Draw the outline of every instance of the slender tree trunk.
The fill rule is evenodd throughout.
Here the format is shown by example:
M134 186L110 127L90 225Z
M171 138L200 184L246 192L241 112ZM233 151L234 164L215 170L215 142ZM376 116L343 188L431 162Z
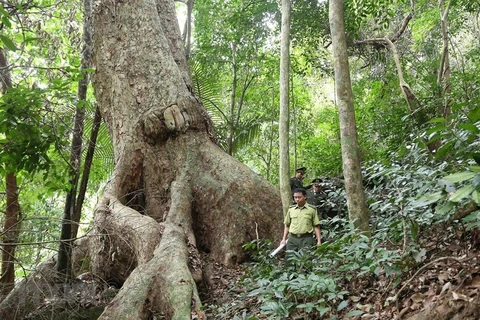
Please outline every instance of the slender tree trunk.
M15 282L15 271L14 267L16 244L17 243L20 230L20 207L18 199L18 186L16 177L14 173L8 173L6 176L6 193L7 197L6 206L6 217L4 223L2 237L3 246L2 247L2 272L0 280L0 301L13 289Z
M270 181L270 174L272 159L273 148L274 134L275 136L274 123L276 118L276 114L275 109L276 111L275 102L275 92L273 88L272 89L272 103L271 107L272 111L271 112L270 131L269 144L269 148L267 160L266 164L267 168L266 173L266 179Z
M78 230L81 217L81 213L86 192L91 165L93 157L94 148L101 120L101 116L97 106L87 153L82 174L81 184L76 193L76 198L73 209L71 229L71 238L75 240ZM82 58L80 70L85 73L83 78L79 80L78 87L78 99L86 104L88 85L90 81L90 76L86 71L90 66L92 57L93 43L93 38L92 5L91 0L84 0L84 11L83 42L84 46L82 52ZM80 176L80 172L78 171L76 176ZM80 152L80 160L81 158L81 150ZM83 128L82 130L82 137L83 135Z
M194 2L194 0L188 0L187 3L187 15L185 23L183 42L185 43L185 50L186 60L188 61L190 56L191 48L191 37L192 17L192 13Z
M20 213L19 194L16 174L13 172L7 172L5 177L6 187L6 203L5 218L3 227L3 231L1 235L2 244L2 258L0 284L0 301L13 289L15 281L15 271L14 266L16 245L20 231ZM0 84L4 95L8 88L12 87L11 75L9 70L7 58L3 49L0 48ZM5 170L9 165L5 164Z
M289 172L290 168L289 155L289 83L290 61L290 30L291 0L282 0L281 3L282 21L281 28L281 46L280 69L280 106L279 129L279 144L280 166L279 179L280 177L280 189L284 215L292 201L292 198L289 181Z
M232 64L233 72L232 87L230 103L229 126L229 130L227 140L227 153L232 156L233 152L233 146L235 119L236 92L237 86L237 73L236 50L236 45L233 41L232 46Z
M74 224L72 224L72 239L76 239L77 235L80 221L81 213L86 193L91 167L93 160L96 143L102 120L100 111L97 106L94 117L92 130L89 141L87 151L85 158L84 168L82 174L82 178L79 187L77 200L73 218Z
M447 120L451 111L450 100L451 84L450 77L451 75L449 57L449 45L447 17L448 17L450 0L445 8L445 0L440 0L439 5L441 22L442 38L442 42L443 44L439 70L438 71L437 84L440 89L439 95L443 98L443 105L439 109L439 115L443 116Z
M84 127L86 99L89 77L86 71L90 64L92 53L92 28L91 19L92 13L90 0L84 0L84 23L83 36L84 46L81 66L80 71L84 73L83 78L79 80L77 93L78 99L74 122L74 128L71 146L70 160L69 163L70 188L67 194L65 203L58 257L57 270L59 274L67 279L71 277L71 260L73 239L72 235L76 234L80 217L81 208L76 212L76 204L77 190L80 173L82 148L83 144L83 131ZM73 223L77 227L72 227Z
M365 203L362 180L360 157L356 127L353 95L350 76L344 22L344 5L342 0L329 0L329 18L333 49L335 78L336 86L336 96L338 100L341 140L343 168L347 198L347 205L349 214L349 218L359 230L369 232L369 226L367 208Z
M290 90L291 94L291 104L293 112L293 134L294 164L294 168L296 168L300 167L298 164L298 133L298 129L297 114L298 110L296 108L294 93L294 87L293 78L294 77L290 76L290 80L291 86Z

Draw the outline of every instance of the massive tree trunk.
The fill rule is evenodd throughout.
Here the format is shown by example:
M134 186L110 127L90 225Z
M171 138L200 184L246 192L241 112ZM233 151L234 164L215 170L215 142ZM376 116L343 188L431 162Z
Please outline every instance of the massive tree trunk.
M329 0L329 20L332 40L334 60L335 82L335 92L338 103L340 126L342 154L343 168L347 198L347 205L349 214L349 218L359 230L369 232L369 227L367 209L365 202L362 181L360 157L356 127L354 104L350 75L347 49L344 22L344 5L342 0Z
M94 63L96 70L93 81L97 101L113 141L116 166L110 182L95 212L94 234L90 239L90 265L93 272L104 280L122 285L121 291L102 315L101 319L123 318L145 319L154 315L162 315L169 319L189 319L192 313L201 314L196 284L201 278L201 270L196 265L200 251L209 253L212 259L228 265L239 263L246 258L241 245L258 237L273 237L281 233L282 212L279 194L268 182L222 151L213 141L211 134L211 123L204 108L191 92L191 84L174 9L174 1L160 0L119 1L99 0L94 3Z

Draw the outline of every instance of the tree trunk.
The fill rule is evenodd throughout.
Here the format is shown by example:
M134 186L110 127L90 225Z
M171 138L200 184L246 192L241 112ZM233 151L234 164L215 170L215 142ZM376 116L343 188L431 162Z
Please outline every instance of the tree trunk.
M87 149L87 153L79 187L76 187L76 198L72 216L71 235L72 240L76 238L81 218L81 212L87 187L96 139L101 121L101 116L97 107L96 110L93 122L91 135ZM86 104L87 94L90 77L86 70L91 67L90 66L92 58L93 42L93 38L92 5L91 0L84 0L84 12L83 41L84 45L82 51L81 72L85 72L84 77L78 81L78 99ZM80 177L80 172L77 173Z
M450 0L445 8L445 0L440 0L439 5L441 22L442 36L442 53L440 62L440 66L438 72L437 80L437 84L439 88L439 94L440 98L443 97L444 102L439 108L439 115L445 117L443 118L448 119L451 110L450 101L451 86L450 80L451 76L449 56L449 43L448 30L447 19L449 12Z
M3 231L1 235L2 244L2 258L0 284L0 301L14 288L15 278L15 271L14 266L16 245L20 231L20 206L18 197L19 195L16 173L12 172L7 172L5 181L6 193L6 204L5 217ZM12 87L11 75L8 66L7 58L2 48L0 48L0 81L2 89L2 93L6 93L7 89Z
M292 202L292 197L289 180L289 172L290 168L289 161L289 78L290 56L289 45L290 47L290 26L291 4L291 0L282 0L281 5L282 18L281 31L281 46L280 69L280 105L279 128L279 144L280 166L280 172L279 172L281 196L284 214L286 213Z
M92 26L91 22L92 14L91 0L84 0L84 17L83 40L84 45L80 71L84 73L82 78L79 80L77 94L78 99L74 121L74 129L72 138L69 165L70 188L66 196L60 239L57 270L60 276L67 279L71 278L71 260L73 240L77 233L81 210L76 211L77 190L80 177L81 160L82 156L83 136L85 117L85 109L89 78L87 70L90 66L92 51Z
M88 183L95 151L96 143L102 120L100 111L97 106L95 113L93 121L92 129L88 143L87 151L85 157L85 161L78 190L77 201L76 199L74 214L72 218L73 222L72 227L72 239L76 239L79 227L80 219L87 188Z
M360 157L356 127L353 94L351 84L345 32L344 21L344 9L342 0L329 0L329 18L333 49L335 78L336 86L336 97L338 102L340 126L343 168L347 198L347 206L349 214L349 218L359 230L369 232L369 227L367 209L365 202L362 181Z
M222 151L213 141L210 121L204 108L193 95L180 34L172 0L141 0L133 2L115 2L104 0L96 3L93 59L96 70L93 82L98 103L112 138L116 165L110 182L95 211L94 233L90 240L90 265L94 273L103 279L124 286L100 318L105 319L117 318L146 319L155 315L162 315L169 319L188 319L192 313L202 314L195 281L201 280L201 269L191 262L199 258L199 251L207 252L217 262L231 265L245 260L242 244L258 237L271 238L281 232L282 211L278 192L266 181L242 164Z
M6 205L6 217L4 223L2 235L2 264L0 282L0 301L14 288L15 278L15 271L14 267L16 244L18 242L18 238L20 227L20 223L19 219L20 213L20 206L18 200L18 189L16 175L10 172L6 176L6 194L7 198Z

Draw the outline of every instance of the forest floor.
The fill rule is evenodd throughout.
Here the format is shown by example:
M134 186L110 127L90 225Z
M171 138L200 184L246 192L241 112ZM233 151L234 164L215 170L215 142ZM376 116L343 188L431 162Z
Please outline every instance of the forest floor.
M349 285L343 290L348 290L350 297L356 297L354 305L366 313L349 319L398 319L419 320L423 319L448 320L457 320L480 319L480 232L461 231L446 225L439 225L423 232L419 243L425 250L424 261L403 274L397 286L392 285L393 280L380 277L366 277L345 281ZM248 265L230 268L211 262L211 276L207 286L200 287L200 294L207 310L208 319L243 319L242 314L259 319L267 318L259 309L260 304L256 297L248 295L248 289L241 287L241 279L248 276ZM290 319L319 319L319 315L312 314ZM283 265L282 256L274 258L279 265ZM219 306L223 306L221 316L217 311ZM355 309L343 310L343 314ZM328 314L321 318L329 319Z
M384 276L368 276L356 277L342 282L344 286L340 290L347 290L351 305L340 312L333 311L321 317L313 312L306 314L297 314L286 319L314 320L319 319L346 319L345 315L352 310L360 310L364 313L347 319L394 319L419 320L429 319L442 320L475 320L480 318L480 230L467 231L452 227L451 223L447 222L442 225L435 225L422 232L418 244L422 251L423 260L403 273L400 279L388 278ZM246 263L233 267L228 267L209 260L207 254L203 258L207 271L203 283L198 288L208 319L280 319L266 315L260 308L261 304L257 296L249 294L253 288L242 287L245 278L251 277L252 263ZM62 299L55 296L45 300L43 304L24 318L31 320L56 319L86 319L85 309L89 311L88 319L96 319L119 290L110 286L97 294L92 294L91 286L87 284L92 280L79 278L79 282L85 283L84 291L70 290L71 296ZM284 268L284 257L283 253L272 258L272 267ZM72 317L80 308L84 312L77 317ZM153 319L166 319L157 317Z

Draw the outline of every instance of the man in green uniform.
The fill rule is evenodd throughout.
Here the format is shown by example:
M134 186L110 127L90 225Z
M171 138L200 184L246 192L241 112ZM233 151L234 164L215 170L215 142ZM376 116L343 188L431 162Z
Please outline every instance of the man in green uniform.
M305 167L302 167L295 170L295 176L291 178L290 179L290 185L292 193L293 196L293 190L294 190L298 188L303 188L303 184L302 180L304 175L305 175L306 169Z
M298 188L300 189L294 189L293 193L296 204L290 207L284 219L284 232L281 244L287 243L286 250L300 251L302 249L310 249L314 246L313 232L315 232L317 245L321 245L320 226L320 222L317 215L316 209L306 203L307 198L305 189ZM287 235L288 237L288 243L287 240Z
M306 191L307 193L307 203L316 208L318 217L320 219L327 219L326 215L325 214L322 218L322 205L323 207L327 198L327 194L323 191L323 189L321 185L322 181L323 180L319 178L315 178L312 182L312 187Z

